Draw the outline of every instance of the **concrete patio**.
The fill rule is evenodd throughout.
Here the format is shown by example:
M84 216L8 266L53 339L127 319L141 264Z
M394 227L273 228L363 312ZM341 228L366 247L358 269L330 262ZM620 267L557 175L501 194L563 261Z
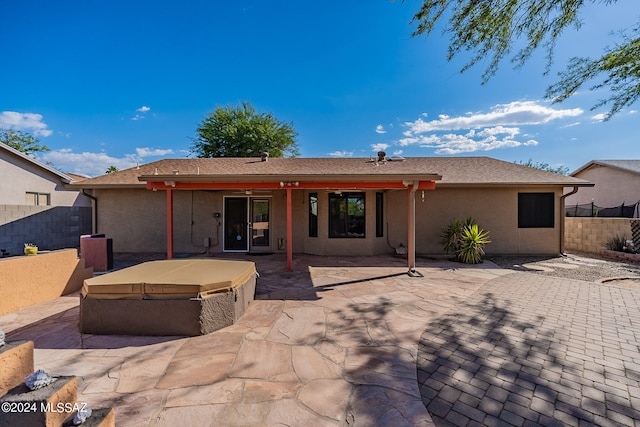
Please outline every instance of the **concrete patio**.
M79 401L94 407L115 407L118 426L251 426L255 425L378 426L482 425L514 411L512 400L523 408L511 424L543 423L543 416L572 407L595 415L604 405L602 421L615 412L617 425L632 425L640 416L640 360L638 344L640 340L640 290L561 279L539 279L533 274L498 268L489 261L473 267L441 260L418 259L418 270L425 276L417 279L406 275L406 261L389 256L328 258L299 255L294 258L294 273L285 273L285 258L280 255L253 256L261 276L258 281L257 298L237 324L208 335L189 338L80 335L78 331L78 296L67 296L0 317L0 330L7 332L7 339L29 339L35 342L35 366L54 375L78 375ZM555 390L549 383L566 381L561 369L566 368L571 381L581 384L582 366L591 382L603 382L600 394L585 386L569 394L572 400L560 399L565 390L549 393L537 392L536 385ZM590 352L599 339L608 344L587 364L579 365L578 349L572 343L580 338ZM546 348L557 363L547 370L541 350L529 341L536 330L550 344ZM595 310L600 288L614 289L605 309ZM557 340L571 339L563 351L554 344L553 327L558 321L567 335L557 334ZM602 315L609 335L594 333L593 317ZM525 374L546 379L544 385L527 376L533 387L522 382ZM625 351L613 351L611 336L624 337L615 342ZM589 315L580 307L570 307L573 300L587 305ZM540 365L534 373L526 362L530 358ZM143 259L120 260L120 268ZM500 382L488 380L493 368ZM515 370L513 381L502 377ZM546 301L553 306L552 313L544 307ZM608 314L622 320L611 323ZM571 357L565 363L557 359L563 356ZM603 363L613 370L597 369ZM610 381L624 385L624 392ZM580 407L586 397L587 409Z

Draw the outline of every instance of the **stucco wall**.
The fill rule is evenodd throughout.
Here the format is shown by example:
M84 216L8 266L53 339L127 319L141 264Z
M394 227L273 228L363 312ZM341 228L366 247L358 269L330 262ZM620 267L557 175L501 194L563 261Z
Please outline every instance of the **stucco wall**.
M440 235L444 227L455 218L464 219L472 216L483 229L489 231L491 243L484 248L488 254L557 254L560 250L560 192L553 187L532 189L523 187L501 188L476 188L470 189L444 188L440 187L433 191L425 191L423 201L422 192L418 192L416 206L417 252L425 254L438 254L443 252L440 242ZM551 192L557 194L554 206L556 220L553 228L518 228L518 196L519 192ZM390 206L399 207L404 198L406 206L406 195L399 193L398 200ZM402 220L407 208L398 210L398 219ZM391 238L401 238L403 232L401 228Z
M535 188L535 192L552 192L556 193L555 214L555 228L518 228L517 219L518 192L533 191L529 188L508 188L467 189L441 188L425 191L416 192L416 251L421 254L441 254L440 234L445 225L455 218L474 217L482 228L490 232L492 243L485 248L489 254L557 254L560 250L560 191L552 187ZM384 235L378 238L375 233L376 205L375 191L366 191L366 237L354 239L328 238L328 206L329 192L315 191L318 195L318 237L309 237L308 222L308 191L293 191L292 205L293 213L293 251L297 252L324 255L364 255L390 253L400 244L407 246L408 193L404 190L384 191ZM98 191L98 231L112 238L114 252L166 252L166 193L162 191L153 192L143 189ZM203 239L208 238L210 243L208 252L214 253L223 251L223 236L224 196L241 197L237 192L209 191L174 191L174 252L196 253L204 251ZM259 249L274 252L285 252L286 246L279 247L278 240L286 240L286 205L285 190L253 195L269 199L271 212L270 246ZM219 219L214 216L215 212L221 213Z
M67 249L29 256L19 256L0 259L0 316L16 310L46 301L79 290L83 283L84 279L91 277L93 273L93 269L85 269L83 261L79 260L75 249Z
M616 235L624 235L630 239L631 237L631 220L623 218L587 218L567 217L565 220L565 250L592 253L598 253L604 248L603 244L612 237Z
M567 197L566 205L569 206L577 204L589 204L593 199L597 206L604 207L613 207L621 205L624 202L629 205L636 203L640 198L640 175L618 169L595 165L575 175L575 177L587 180L595 184L595 186L582 188L574 195Z
M75 190L71 191L64 188L60 178L51 172L38 167L32 163L12 155L4 150L0 150L0 199L3 204L14 205L25 205L25 194L29 192L46 193L51 195L51 206L90 206L90 200Z

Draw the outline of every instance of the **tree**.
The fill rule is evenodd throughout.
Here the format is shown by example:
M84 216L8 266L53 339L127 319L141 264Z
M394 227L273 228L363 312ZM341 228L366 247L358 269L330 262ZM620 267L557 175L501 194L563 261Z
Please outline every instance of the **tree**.
M299 152L296 141L297 133L291 124L284 123L277 119L270 113L259 113L247 102L243 102L238 106L218 107L202 121L197 129L197 135L192 146L192 151L198 157L258 157L263 152L268 152L271 157L297 156Z
M462 73L483 60L488 60L488 64L482 76L483 85L497 72L499 65L508 55L516 68L522 67L535 51L540 48L546 49L547 63L545 74L549 72L553 60L555 44L564 30L570 27L580 28L580 13L586 1L580 0L423 0L422 8L414 15L412 22L418 26L413 35L429 35L440 21L445 20L446 12L450 12L446 30L451 36L446 59L451 60L462 52L472 52L472 58L461 68ZM632 30L621 33L622 43L607 47L603 55L597 59L575 57L570 60L566 69L559 73L560 80L548 87L545 97L557 103L568 98L590 81L595 81L590 89L607 88L611 96L598 102L592 109L609 104L608 119L625 107L632 105L640 95L640 21ZM525 45L511 56L513 46L523 41ZM618 0L590 0L608 5Z
M105 174L108 174L118 172L119 170L116 166L110 165L105 172Z
M520 161L515 163L525 166L563 175L569 175L569 168L563 166L553 167L547 163L541 162L534 162L530 159L526 162Z
M40 144L40 140L36 137L28 133L29 132L16 131L12 129L4 129L0 128L0 142L1 142L11 147L28 155L41 152L46 152L51 150L47 146Z

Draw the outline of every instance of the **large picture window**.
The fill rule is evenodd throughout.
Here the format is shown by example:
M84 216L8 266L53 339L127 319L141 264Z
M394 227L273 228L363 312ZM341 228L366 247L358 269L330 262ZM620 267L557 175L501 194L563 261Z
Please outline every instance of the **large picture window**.
M365 193L343 193L341 194L329 194L329 238L365 238Z
M554 193L518 193L518 228L553 228L555 223L554 218L554 203L555 197Z

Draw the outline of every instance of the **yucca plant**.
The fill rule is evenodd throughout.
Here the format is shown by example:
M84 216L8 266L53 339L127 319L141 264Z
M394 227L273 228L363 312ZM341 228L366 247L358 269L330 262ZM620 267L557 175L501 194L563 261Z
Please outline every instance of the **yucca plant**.
M456 218L449 224L444 229L441 235L441 241L445 253L450 254L454 254L457 261L474 264L480 262L485 253L484 246L490 242L488 232L480 229L476 222L473 218L469 217L463 221Z
M491 242L488 238L489 234L487 231L480 229L477 224L473 224L464 228L461 247L459 249L456 253L458 260L468 264L476 264L480 262L485 253L484 248L485 245Z
M474 219L469 217L463 221L456 218L451 223L446 226L441 234L441 243L446 254L457 254L462 245L463 231L466 228L476 223Z

